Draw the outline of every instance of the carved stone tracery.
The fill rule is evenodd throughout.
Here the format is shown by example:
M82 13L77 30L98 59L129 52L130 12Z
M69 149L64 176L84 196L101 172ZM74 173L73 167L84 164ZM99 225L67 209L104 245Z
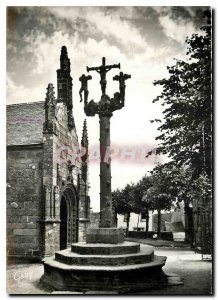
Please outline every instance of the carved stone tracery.
M48 133L53 132L55 133L56 131L55 117L56 113L56 108L57 100L55 99L54 92L54 88L53 84L49 83L47 89L47 91L45 101L45 107L44 105L45 111L45 121L43 125L43 131Z

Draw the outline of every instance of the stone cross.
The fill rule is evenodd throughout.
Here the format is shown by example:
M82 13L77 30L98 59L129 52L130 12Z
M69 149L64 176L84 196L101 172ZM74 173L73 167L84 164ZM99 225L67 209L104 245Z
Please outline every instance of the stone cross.
M101 100L97 103L92 100L88 103L89 102L84 102L84 110L87 116L93 116L97 113L99 115L100 129L100 183L100 228L108 228L115 227L113 215L112 203L111 186L111 171L110 148L110 119L113 115L113 111L120 109L124 106L125 90L125 80L131 77L130 75L124 74L121 72L119 76L114 78L120 82L120 93L115 93L114 98L110 98L106 93L106 73L114 68L120 68L120 64L112 65L106 65L104 56L102 59L102 66L98 67L93 67L91 68L87 67L87 71L97 71L100 75L101 79L100 82L102 94L101 96Z
M97 71L100 75L101 78L100 83L103 96L106 92L106 87L107 83L106 78L106 73L112 69L115 68L120 68L120 64L108 65L106 65L106 60L104 56L102 59L102 65L99 67L90 67L92 68L87 67L87 71Z

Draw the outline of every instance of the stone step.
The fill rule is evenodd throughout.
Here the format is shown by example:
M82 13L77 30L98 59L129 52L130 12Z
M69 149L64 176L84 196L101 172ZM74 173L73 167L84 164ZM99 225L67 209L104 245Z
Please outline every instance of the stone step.
M154 258L152 262L143 263L139 264L117 266L109 266L105 265L101 266L95 265L87 266L89 265L69 265L62 262L56 261L54 257L49 259L45 259L44 262L44 267L48 266L57 269L61 270L82 271L88 272L89 271L93 272L94 271L114 272L127 271L146 269L157 267L161 267L165 265L166 257L164 256L158 256L154 255Z
M70 265L57 261L53 258L47 259L44 262L44 274L41 278L41 282L57 290L68 291L81 291L85 293L88 291L119 291L120 293L150 288L155 284L156 287L167 283L167 279L162 269L166 261L166 257L154 256L154 260L151 262L139 264L134 264L118 266L100 266L94 265L90 266L84 265Z
M89 243L93 243L116 244L123 243L124 241L124 232L122 228L89 228L86 234L86 242Z
M102 265L102 266L106 265L110 266L115 265L113 266L120 265L126 265L139 264L153 261L154 256L154 252L153 247L148 246L143 248L140 252L132 254L110 255L83 255L75 253L70 251L70 249L63 250L55 253L55 259L60 262L70 265L99 265L97 266Z
M125 242L118 244L108 244L98 243L100 244L94 243L96 244L87 243L79 242L81 243L76 243L71 245L71 251L82 255L116 255L129 254L138 253L140 250L140 245L139 243L129 242Z

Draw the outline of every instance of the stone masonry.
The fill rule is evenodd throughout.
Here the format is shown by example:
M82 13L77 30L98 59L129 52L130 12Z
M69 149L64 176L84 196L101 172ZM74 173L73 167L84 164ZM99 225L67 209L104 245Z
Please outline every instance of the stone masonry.
M15 104L7 106L7 252L9 258L18 257L37 259L52 255L60 249L61 203L65 201L67 208L66 232L67 240L65 246L69 246L72 242L85 241L87 228L89 224L89 208L90 202L88 194L88 172L87 161L79 159L76 154L80 147L77 134L72 111L73 106L72 97L72 78L70 74L70 60L65 46L63 45L60 58L60 67L57 71L58 95L56 100L53 84L48 84L45 101ZM87 128L84 122L83 137L87 135ZM88 151L88 143L86 146Z

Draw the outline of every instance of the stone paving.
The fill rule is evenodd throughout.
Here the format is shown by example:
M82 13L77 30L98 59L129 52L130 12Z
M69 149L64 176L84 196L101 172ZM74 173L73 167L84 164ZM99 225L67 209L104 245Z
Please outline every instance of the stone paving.
M166 266L162 269L167 273L173 273L181 276L184 280L184 285L170 286L158 289L140 292L140 294L173 295L209 295L212 291L212 265L211 261L201 261L201 255L195 253L191 250L182 248L165 248L155 248L155 255L167 256ZM82 294L77 292L63 292L53 291L44 286L39 283L40 278L43 273L43 264L20 264L18 265L9 265L7 272L7 293L12 294ZM105 294L101 292L95 292L88 292L85 294ZM116 294L116 291L112 291L107 294Z
M132 242L136 242L144 244L149 245L156 247L167 247L178 248L190 248L190 244L183 241L172 241L157 239L145 238L147 239L133 238L128 237L124 240Z
M141 294L172 295L210 295L212 292L212 262L208 260L202 261L201 253L200 255L191 250L187 249L159 248L155 248L155 254L159 255L163 255L167 256L166 266L163 269L165 273L174 273L182 277L184 281L184 285L166 287L162 289L158 290L152 290L144 292Z

